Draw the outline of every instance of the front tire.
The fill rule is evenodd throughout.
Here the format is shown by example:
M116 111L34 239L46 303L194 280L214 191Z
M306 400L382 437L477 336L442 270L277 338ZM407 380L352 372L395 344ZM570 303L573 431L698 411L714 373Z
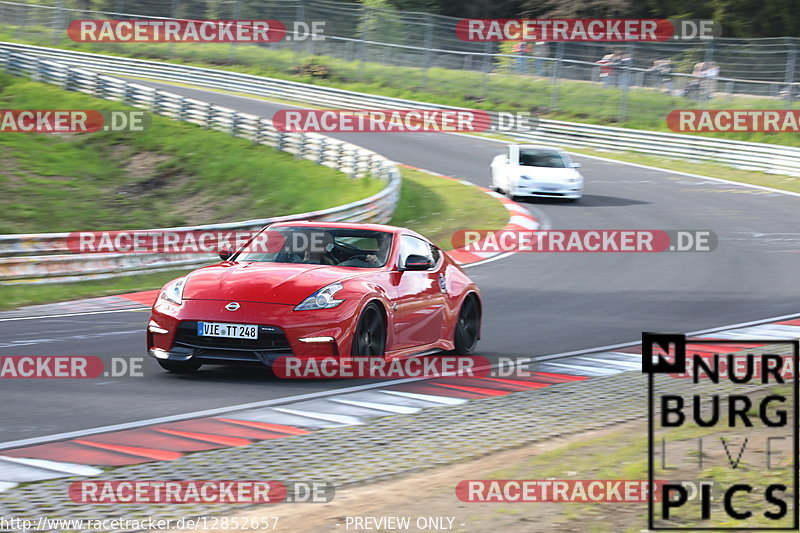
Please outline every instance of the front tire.
M180 361L158 360L158 364L164 369L172 373L181 374L191 374L196 372L202 365L202 363L191 361Z
M359 317L351 349L351 356L356 357L383 357L385 353L386 339L386 326L382 310L378 304L374 302L367 305Z
M481 318L479 305L477 299L474 295L470 295L465 298L460 310L455 328L454 339L455 355L468 355L473 353L477 344L480 328Z

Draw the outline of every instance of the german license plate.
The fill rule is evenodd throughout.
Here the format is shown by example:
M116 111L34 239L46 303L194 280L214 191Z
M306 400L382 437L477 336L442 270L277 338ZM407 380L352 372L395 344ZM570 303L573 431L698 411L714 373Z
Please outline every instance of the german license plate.
M258 326L254 325L225 323L203 322L198 322L197 327L197 332L198 336L248 339L258 339Z

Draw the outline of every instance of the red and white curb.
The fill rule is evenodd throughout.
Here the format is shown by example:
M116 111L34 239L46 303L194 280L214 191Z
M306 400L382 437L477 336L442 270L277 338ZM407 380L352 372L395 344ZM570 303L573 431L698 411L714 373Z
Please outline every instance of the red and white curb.
M641 345L632 345L613 350L588 353L554 361L537 363L536 369L547 372L560 372L568 374L592 377L617 374L623 372L641 369ZM730 340L728 343L705 346L699 341L693 346L689 344L694 352L723 353L730 353L757 346L749 343L745 344L736 342L751 339L768 340L793 340L800 339L800 319L795 318L776 322L721 330L702 336L702 338L712 340Z
M235 410L215 416L204 416L162 423L144 423L140 426L114 431L85 431L79 436L44 442L31 445L0 443L0 491L11 489L19 483L74 476L88 477L102 474L100 467L126 466L149 462L178 460L188 453L246 445L254 442L303 435L325 428L364 424L367 419L398 414L412 414L426 408L451 405L564 383L641 369L641 345L629 344L616 347L542 357L535 361L535 371L524 377L437 378L417 380L400 380L371 388L281 404ZM737 325L704 334L702 338L729 340L712 348L689 344L694 351L732 352L754 347L737 341L756 338L766 341L800 338L800 318L793 316L769 323Z
M488 188L474 184L470 182L428 170L403 164L399 164L398 166L415 170L446 179L460 182L464 185L476 188L501 202L504 207L509 211L509 220L501 231L536 230L540 228L541 224L524 206ZM476 263L502 255L508 252L474 252L461 248L452 250L446 252L454 261L463 266Z
M74 476L87 477L101 475L100 467L126 466L149 462L178 460L188 453L247 445L254 442L303 435L325 428L364 424L366 419L397 414L413 414L425 408L460 404L470 400L494 397L587 378L562 374L532 373L527 377L510 379L488 378L438 378L426 380L387 383L384 387L271 406L227 412L223 415L156 424L117 431L98 432L66 440L0 450L0 491L10 489L19 483ZM62 462L61 458L70 458L70 463Z

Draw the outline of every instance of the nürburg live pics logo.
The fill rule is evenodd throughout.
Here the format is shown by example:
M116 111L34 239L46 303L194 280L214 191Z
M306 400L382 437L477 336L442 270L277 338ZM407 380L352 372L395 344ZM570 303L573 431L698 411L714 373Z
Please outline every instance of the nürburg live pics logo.
M658 481L660 497L654 497L652 489L648 498L648 529L653 530L713 530L717 531L774 530L798 530L798 356L800 340L744 339L729 335L727 339L688 338L684 334L642 333L642 363L648 382L648 470L650 488ZM699 494L689 495L684 480L699 480Z

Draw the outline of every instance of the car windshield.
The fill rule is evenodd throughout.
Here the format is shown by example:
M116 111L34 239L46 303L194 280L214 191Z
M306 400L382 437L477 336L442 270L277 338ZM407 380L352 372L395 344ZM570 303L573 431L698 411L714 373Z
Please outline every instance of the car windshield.
M366 268L378 268L386 265L391 247L393 234L386 232L360 229L304 226L293 226L266 229L266 251L244 251L234 259L239 262L262 262L314 264Z
M568 167L567 162L560 152L551 150L529 149L521 149L519 155L519 159L520 165L536 167L563 168Z

